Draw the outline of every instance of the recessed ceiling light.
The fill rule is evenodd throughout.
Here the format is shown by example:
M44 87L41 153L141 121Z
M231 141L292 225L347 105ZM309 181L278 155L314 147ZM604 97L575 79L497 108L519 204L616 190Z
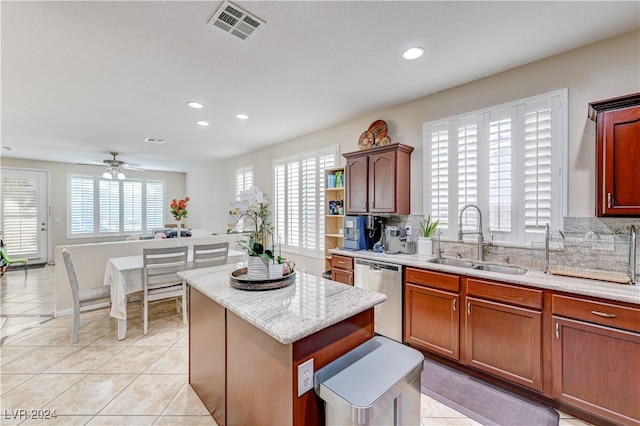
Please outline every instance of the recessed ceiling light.
M422 56L424 52L424 49L420 47L414 47L409 49L408 49L403 53L403 57L408 60L413 60L418 58Z
M164 144L165 142L165 140L157 138L153 138L147 137L144 141L148 143L155 144Z
M203 105L199 103L194 101L191 101L187 103L187 105L193 108L199 109L203 108Z
M237 119L246 120L249 118L248 115L244 114L237 114L236 117Z
M208 126L209 124L208 122L204 121L198 121L197 124L201 126Z

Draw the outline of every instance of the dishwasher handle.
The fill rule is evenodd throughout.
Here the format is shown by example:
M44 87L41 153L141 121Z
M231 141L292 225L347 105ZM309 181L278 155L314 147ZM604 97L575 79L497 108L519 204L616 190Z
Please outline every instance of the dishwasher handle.
M379 271L383 269L388 270L395 272L400 272L401 266L396 264L392 264L374 261L370 261L366 260L356 259L355 261L356 265L368 266L370 270Z

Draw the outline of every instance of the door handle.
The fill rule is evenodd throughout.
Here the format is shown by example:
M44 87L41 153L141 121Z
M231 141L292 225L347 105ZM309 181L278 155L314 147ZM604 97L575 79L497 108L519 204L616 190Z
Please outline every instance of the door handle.
M455 313L456 309L456 299L453 299L452 303L453 305L453 310Z
M470 302L468 302L467 305L467 312L469 316L471 314L470 309Z
M611 208L613 203L612 196L612 194L610 193L608 193L607 198L607 202L608 208Z
M592 314L602 317L609 318L616 318L616 316L617 315L608 313L597 311L591 311Z
M556 337L556 339L559 339L559 323L556 323L555 331Z

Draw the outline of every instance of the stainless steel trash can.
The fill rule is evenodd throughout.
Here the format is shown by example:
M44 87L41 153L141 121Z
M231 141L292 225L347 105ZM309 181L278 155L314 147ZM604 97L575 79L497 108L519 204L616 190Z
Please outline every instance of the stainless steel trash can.
M382 336L376 336L339 358L314 373L314 387L316 392L325 402L326 425L420 425L421 375L424 357L419 351Z

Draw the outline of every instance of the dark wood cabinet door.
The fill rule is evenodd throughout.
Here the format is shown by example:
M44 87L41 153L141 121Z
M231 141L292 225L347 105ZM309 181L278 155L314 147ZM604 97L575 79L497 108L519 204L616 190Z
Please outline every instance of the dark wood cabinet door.
M369 156L369 211L372 213L393 213L397 211L396 206L396 171L397 151L390 151Z
M353 285L354 283L354 274L352 270L347 270L339 269L334 267L332 270L332 280L346 284Z
M554 398L610 419L619 424L632 425L640 425L640 334L554 316L553 321L555 329L552 345L553 391Z
M346 209L347 214L359 214L368 212L368 156L360 156L362 157L348 158L345 170L346 176Z
M458 294L407 283L405 287L405 320L404 341L410 344L439 354L455 360L459 360L459 298Z
M598 163L598 175L601 180L598 193L599 216L640 216L640 106L621 109L604 112L598 115L597 131L598 135L598 151L601 157Z
M534 310L467 297L466 316L465 344L466 364L473 367L535 390L542 391L542 313Z

